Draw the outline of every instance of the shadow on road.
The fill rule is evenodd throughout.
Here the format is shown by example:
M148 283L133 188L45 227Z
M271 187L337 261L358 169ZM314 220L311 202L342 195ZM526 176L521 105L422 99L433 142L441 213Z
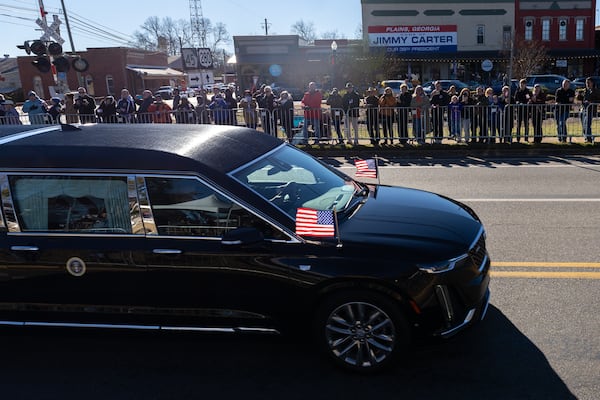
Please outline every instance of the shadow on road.
M309 343L276 336L231 336L179 333L92 331L83 330L21 329L1 330L0 335L4 344L0 365L2 398L19 399L218 399L446 399L566 399L575 398L553 370L544 356L498 309L491 306L485 322L452 340L419 345L406 364L380 375L364 376L345 372L334 367L314 352Z

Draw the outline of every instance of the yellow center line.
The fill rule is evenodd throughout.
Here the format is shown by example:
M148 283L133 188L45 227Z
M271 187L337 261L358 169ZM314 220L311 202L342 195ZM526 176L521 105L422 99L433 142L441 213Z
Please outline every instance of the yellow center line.
M535 268L600 268L600 262L492 262L491 267L507 267L528 268L526 267Z
M490 271L490 276L497 278L542 278L565 279L600 279L600 272L564 272L552 271L554 272L542 271Z

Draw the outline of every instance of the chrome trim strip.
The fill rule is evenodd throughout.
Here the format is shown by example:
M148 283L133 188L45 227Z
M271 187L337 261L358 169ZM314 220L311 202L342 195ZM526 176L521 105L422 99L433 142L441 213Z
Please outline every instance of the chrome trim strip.
M106 324L84 323L44 322L26 321L22 324L25 326L52 327L82 328L90 328L113 329L125 329L148 330L156 330L160 329L160 326L142 325L130 325Z
M160 327L161 330L174 331L184 331L207 332L214 332L231 333L235 333L235 329L233 328L215 328L193 327L182 327L167 326L163 327Z
M487 263L488 259L488 255L486 254L483 259L481 264L478 269L478 272L482 273L484 268Z
M474 240L469 247L468 252L472 250L479 240L482 235L484 234L484 227L485 226L481 225L480 229Z
M454 311L451 302L447 287L442 285L436 285L435 290L436 294L444 312L444 319L447 323L451 323L454 318Z
M8 229L9 232L20 232L21 230L16 217L16 214L9 183L8 176L7 174L2 174L0 177L0 195Z
M250 332L265 333L280 334L279 330L268 328L253 328L239 327L234 329L236 329L236 331L243 332Z
M111 324L89 323L48 322L24 321L0 321L0 326L22 326L45 327L85 328L106 329L144 330L184 331L192 332L223 333L261 333L280 334L278 330L270 328L242 327L201 327L179 326L142 325L132 324Z
M487 313L489 307L490 299L490 293L489 288L486 293L485 302L481 313L480 320L483 320L485 317Z
M454 334L470 323L472 319L475 314L476 310L475 308L469 310L463 322L455 327L449 330L439 333L439 335L445 338L452 336Z
M1 145L29 137L60 130L60 126L51 126L53 125L44 127L32 130L0 138L0 145Z
M181 254L182 252L181 250L177 249L153 249L152 253L153 252L155 254L167 254L165 255L174 254Z
M137 192L137 196L139 200L139 204L141 217L144 229L146 236L153 235L158 235L158 231L153 215L149 200L145 178L144 176L136 176Z
M128 175L127 178L128 198L130 211L130 216L132 231L133 235L145 235L144 226L142 221L137 191L135 175Z
M11 246L10 250L11 249L13 251L39 251L39 248L36 246Z

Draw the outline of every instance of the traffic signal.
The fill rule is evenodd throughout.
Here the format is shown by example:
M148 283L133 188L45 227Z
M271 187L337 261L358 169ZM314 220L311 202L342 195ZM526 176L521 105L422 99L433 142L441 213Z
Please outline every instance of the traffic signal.
M48 53L53 56L58 56L62 55L63 51L61 44L60 44L56 42L51 42L48 46Z
M37 40L32 42L30 46L31 53L32 51L35 55L40 56L47 54L47 48L45 44L41 40Z
M28 41L25 41L23 45L17 45L17 48L25 50L28 55L32 54L31 53L31 49Z
M59 72L68 72L70 68L70 64L69 60L65 57L63 56L59 56L61 57L56 57L52 62L52 64L56 67L56 71Z
M32 65L36 67L40 73L46 73L50 71L51 67L51 65L49 59L45 56L38 56L32 61Z

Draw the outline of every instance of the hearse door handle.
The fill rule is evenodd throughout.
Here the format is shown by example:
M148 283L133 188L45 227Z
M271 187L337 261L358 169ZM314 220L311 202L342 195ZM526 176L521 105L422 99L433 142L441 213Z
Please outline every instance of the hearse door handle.
M153 252L155 254L162 254L166 255L173 254L181 254L182 252L181 250L175 249L154 249Z
M36 246L11 246L11 250L16 251L37 251L40 249Z

